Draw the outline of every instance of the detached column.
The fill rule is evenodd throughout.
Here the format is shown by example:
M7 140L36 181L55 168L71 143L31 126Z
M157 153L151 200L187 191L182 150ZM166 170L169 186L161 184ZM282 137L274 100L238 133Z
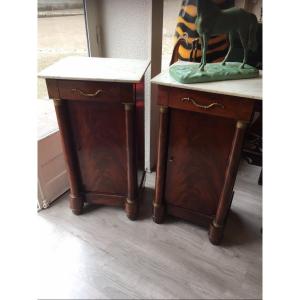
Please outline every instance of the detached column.
M155 196L153 204L153 218L154 222L159 224L163 222L164 214L163 196L164 192L165 175L166 169L166 160L167 142L168 134L167 130L168 124L168 107L164 106L160 106L160 115L158 143L157 164L156 176L155 187Z
M210 225L209 232L209 238L212 243L217 245L222 241L225 223L230 209L233 196L233 189L236 178L237 173L239 164L240 156L245 131L247 127L247 122L239 121L236 123L236 127L231 150L225 176L225 180L221 194L215 217Z
M125 103L125 114L126 136L126 144L127 166L127 177L128 195L126 199L125 206L125 210L129 219L134 220L137 218L138 212L138 205L136 197L137 197L137 174L135 156L134 128L135 110L135 103Z
M55 108L57 119L58 124L61 135L61 139L67 170L70 187L70 207L72 211L76 216L82 213L83 206L84 200L80 192L80 182L78 169L78 165L76 159L76 155L74 152L74 145L72 141L72 137L69 126L67 118L66 109L66 101L59 99L53 99L54 101Z

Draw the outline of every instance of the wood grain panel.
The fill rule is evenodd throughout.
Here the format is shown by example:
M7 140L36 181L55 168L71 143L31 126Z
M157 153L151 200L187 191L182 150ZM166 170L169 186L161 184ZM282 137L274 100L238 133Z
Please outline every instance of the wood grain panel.
M58 83L60 98L63 99L81 100L86 101L92 100L96 101L115 102L120 102L121 90L125 84L114 84L106 82L94 82L71 80L59 80ZM97 92L98 91L100 92L94 96L86 96L83 94L93 94Z
M167 214L183 219L198 225L208 227L211 221L212 221L212 217L205 215L200 212L186 209L186 208L174 206L174 205L169 204L166 206L166 210Z
M218 116L240 120L248 121L251 119L254 101L252 100L242 98L223 95L210 93L201 92L201 93L194 91L177 88L171 88L169 94L168 105L174 108L188 110L216 116ZM205 109L198 107L190 101L182 100L188 98L193 99L195 103L200 105L207 106L216 103L220 104L222 106L215 106L208 109Z
M124 106L120 103L99 103L92 101L88 101L83 105L78 101L74 101L68 100L68 114L75 141L75 145L79 163L83 188L84 192L93 192L103 194L107 193L112 194L127 195L126 155L125 148L125 125Z
M58 80L54 79L46 79L46 82L48 94L49 98L54 99L60 99L59 91L58 86Z
M200 212L208 216L213 216L216 212L218 202L224 181L225 172L235 130L235 121L230 119L210 116L193 112L171 109L170 116L169 127L173 129L169 131L169 144L167 162L167 170L165 192L165 201L172 205Z
M124 201L125 203L126 198L127 197L123 196L108 194L88 193L87 194L86 192L85 197L86 202L94 204L117 206L124 206Z

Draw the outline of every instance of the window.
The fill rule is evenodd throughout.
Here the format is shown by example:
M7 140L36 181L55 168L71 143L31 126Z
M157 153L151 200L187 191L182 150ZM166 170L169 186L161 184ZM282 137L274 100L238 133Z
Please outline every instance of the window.
M64 57L74 55L80 55L87 56L88 54L85 22L83 0L38 0L38 72L56 61ZM44 79L38 79L38 99L48 98L46 86Z

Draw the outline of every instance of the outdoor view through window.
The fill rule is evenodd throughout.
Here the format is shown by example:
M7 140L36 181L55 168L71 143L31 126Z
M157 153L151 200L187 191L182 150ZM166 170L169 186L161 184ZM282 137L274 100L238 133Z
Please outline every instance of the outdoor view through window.
M85 21L83 4L83 0L38 0L38 72L62 58L68 56L75 55L88 56ZM46 100L48 97L46 84L44 79L39 78L37 90L38 102L38 136L40 138L58 129L52 101Z
M56 61L64 57L72 55L88 55L83 3L83 0L38 0L38 67L39 71L52 64ZM47 93L45 81L42 79L38 79L38 97L39 99L47 97Z

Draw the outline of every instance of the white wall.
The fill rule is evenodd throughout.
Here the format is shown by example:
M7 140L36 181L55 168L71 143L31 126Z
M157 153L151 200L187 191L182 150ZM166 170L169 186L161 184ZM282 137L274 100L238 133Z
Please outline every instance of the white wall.
M160 72L161 68L162 21L163 17L163 0L87 0L86 5L88 29L89 38L91 43L90 48L90 53L93 56L146 59L151 60L151 65L145 75L145 165L148 170L153 166L155 155L155 144L157 127L158 109L154 101L151 101L151 90L150 79Z
M143 59L151 59L151 19L152 1L144 0L99 0L99 13L101 41L101 52L104 57L121 57Z
M261 14L262 6L262 0L235 0L235 4L238 8L239 7L243 8L253 13L257 16L258 20L258 21L262 22Z

